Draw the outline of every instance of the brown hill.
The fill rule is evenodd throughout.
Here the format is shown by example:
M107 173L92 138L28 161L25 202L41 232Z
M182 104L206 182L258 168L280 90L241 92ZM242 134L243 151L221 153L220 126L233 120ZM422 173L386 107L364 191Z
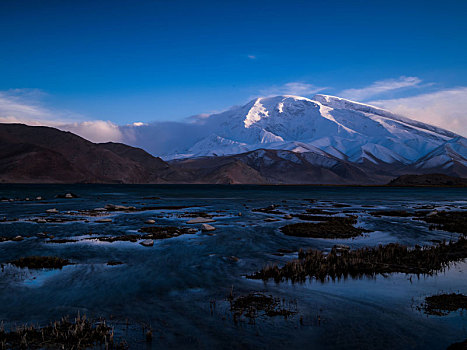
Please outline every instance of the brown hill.
M212 157L206 157L173 161L169 164L180 169L191 170L195 176L197 183L233 183L256 184L374 184L387 182L387 178L378 176L372 178L359 168L350 163L331 156L325 157L321 155L312 153L301 154L289 151L260 149L236 155Z
M86 140L72 133L62 131L48 127L28 126L20 124L0 124L0 182L24 183L166 183L170 180L179 180L179 173L159 158L153 156L142 150L125 145L116 143L96 144Z
M467 179L465 178L455 177L442 174L425 174L423 175L403 175L398 177L394 179L387 184L390 186L423 186L444 187L448 186L457 187L467 187Z

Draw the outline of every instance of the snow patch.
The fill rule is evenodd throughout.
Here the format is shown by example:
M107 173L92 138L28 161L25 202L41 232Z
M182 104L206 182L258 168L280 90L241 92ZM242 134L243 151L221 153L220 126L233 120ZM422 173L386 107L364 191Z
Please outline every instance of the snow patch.
M261 98L258 98L251 109L249 111L244 121L245 128L250 128L250 126L259 121L264 117L268 117L270 113L266 109L261 103Z

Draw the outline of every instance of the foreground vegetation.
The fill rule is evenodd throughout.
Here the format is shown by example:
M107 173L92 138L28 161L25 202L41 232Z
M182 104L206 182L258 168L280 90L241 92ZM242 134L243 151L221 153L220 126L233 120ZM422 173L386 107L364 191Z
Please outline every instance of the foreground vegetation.
M260 279L264 280L273 279L277 282L288 280L295 282L303 282L311 277L324 282L327 278L336 279L351 277L355 278L366 276L373 277L378 274L393 273L398 272L416 274L431 274L448 267L451 262L467 259L467 238L461 238L456 242L442 243L436 246L424 247L417 246L412 249L404 245L396 244L381 245L377 247L367 247L349 251L342 251L335 247L327 254L321 251L312 249L306 251L300 250L298 259L288 262L282 268L275 265L268 265L261 270L247 277L254 279Z
M246 295L235 297L232 294L229 298L230 306L230 311L232 312L235 323L245 317L249 318L250 322L260 316L274 317L275 316L281 316L285 318L289 317L297 313L296 304L292 303L286 303L279 298L276 298L271 295L267 295L259 292L252 292Z
M59 257L47 256L31 256L29 257L22 257L16 260L10 261L11 264L21 268L40 269L44 268L49 269L60 269L64 266L74 264L68 260Z
M467 234L467 211L441 211L439 212L434 212L423 217L422 220L423 220L430 224L430 229L439 229L444 230L450 232L456 232L464 234Z
M85 316L81 317L78 315L72 322L65 317L44 327L37 327L24 325L10 331L6 331L0 327L0 349L42 349L46 348L61 349L84 349L97 346L103 346L107 349L127 349L126 343L119 343L115 342L113 329L106 324L105 319L98 322L91 322Z

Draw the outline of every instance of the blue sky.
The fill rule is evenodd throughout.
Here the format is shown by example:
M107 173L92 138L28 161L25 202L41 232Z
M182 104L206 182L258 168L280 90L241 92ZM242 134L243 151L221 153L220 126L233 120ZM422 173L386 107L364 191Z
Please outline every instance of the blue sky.
M0 5L0 99L40 109L41 113L79 120L104 120L123 125L135 121L180 120L191 115L221 110L259 95L286 93L312 94L317 91L368 101L390 100L395 101L420 95L462 89L467 85L467 2L461 0L429 1L240 1L83 1L31 1L1 0ZM20 118L20 111L13 114L11 104L3 116Z

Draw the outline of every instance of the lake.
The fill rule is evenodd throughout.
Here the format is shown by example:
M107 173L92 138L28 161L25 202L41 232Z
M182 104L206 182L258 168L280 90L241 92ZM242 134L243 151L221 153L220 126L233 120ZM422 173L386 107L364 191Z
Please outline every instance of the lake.
M0 185L0 233L3 238L24 237L21 241L0 242L0 318L7 327L23 323L43 324L66 315L75 316L78 312L92 318L102 317L115 326L116 338L124 338L132 348L173 348L280 349L284 348L355 349L393 348L402 349L445 349L449 344L467 339L467 314L455 311L445 316L427 315L418 309L425 297L441 292L467 292L467 271L465 262L454 263L446 270L431 276L420 276L398 273L366 278L295 283L253 280L245 277L270 263L281 265L297 257L298 250L312 248L328 251L336 244L348 245L352 249L396 242L411 246L432 245L437 241L457 239L458 234L430 228L426 222L408 217L373 216L371 212L377 210L417 210L423 208L442 210L467 210L467 188L416 188L296 186L120 185ZM319 209L329 214L358 216L358 226L371 231L352 239L303 238L284 235L279 229L284 225L302 221L298 218L284 219L287 214L305 213L306 209ZM157 240L149 247L130 241L103 242L96 237L138 235L147 220L156 220L154 226L190 227L199 229L201 225L185 223L196 216L212 216L215 231L180 235L172 238ZM230 308L229 295L241 296L256 291L278 298L297 312L289 317L259 315L254 321L245 316L235 320ZM15 259L32 255L62 257L74 263L61 269L47 270L22 269L7 263ZM136 210L110 211L95 210L110 205L135 206ZM280 214L252 211L274 205ZM146 343L144 328L152 328L153 340ZM55 198L66 193L76 194L79 198ZM76 242L53 243L60 239L68 239ZM112 267L108 261L122 262ZM54 207L59 213L46 213ZM112 221L98 223L103 217ZM50 238L38 237L42 232Z

